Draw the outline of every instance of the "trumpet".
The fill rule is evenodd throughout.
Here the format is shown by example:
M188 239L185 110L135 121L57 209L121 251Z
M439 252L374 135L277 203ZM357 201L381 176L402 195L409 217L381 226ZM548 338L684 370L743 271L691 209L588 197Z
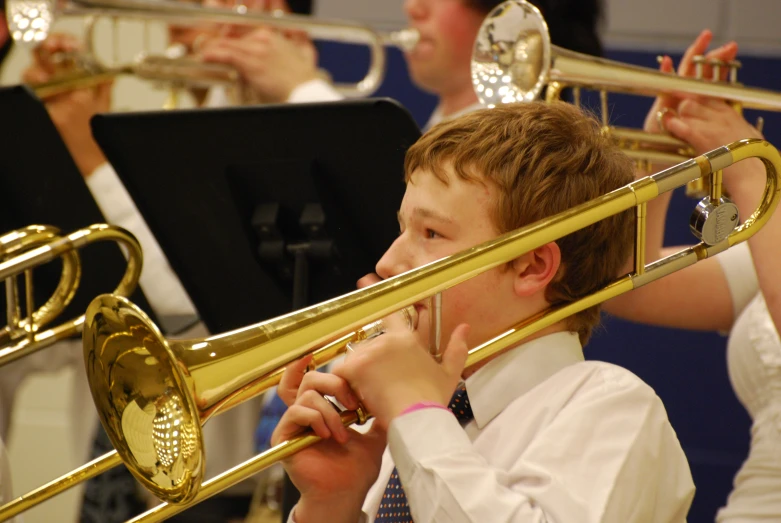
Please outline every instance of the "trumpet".
M572 87L575 104L580 105L580 90L584 88L599 91L603 131L615 139L625 153L646 169L652 164L670 165L695 156L695 151L686 143L671 136L611 126L608 121L608 92L653 96L664 95L681 96L694 95L726 100L737 110L744 108L781 111L781 94L773 91L743 86L737 82L738 62L713 62L713 80L705 80L702 76L703 67L708 61L701 57L696 58L698 78L687 78L579 53L552 45L547 24L537 8L525 0L508 0L496 7L484 20L475 42L472 64L472 78L475 91L482 103L489 107L499 104L530 101L542 96L548 101L558 100L565 88ZM701 198L707 194L707 180L698 180L686 188L690 197ZM728 81L720 81L722 68L729 69Z
M208 22L253 26L267 26L284 30L305 31L311 38L344 43L361 44L368 46L370 53L369 67L365 77L354 83L338 83L333 86L347 97L366 97L376 91L384 77L386 66L386 45L406 50L414 49L419 39L419 33L411 28L393 32L378 32L366 25L344 21L316 19L307 16L286 14L281 12L267 13L249 12L245 6L230 8L206 7L168 0L8 0L6 15L11 36L17 41L34 44L45 39L55 18L67 15L155 20L180 24ZM94 53L88 52L89 60L99 66L99 72L94 75L87 73L80 75L77 85L102 83L107 79L96 75L137 74L141 77L164 82L174 82L197 86L207 86L238 82L238 77L235 69L201 63L191 58L180 57L155 60L143 53L131 64L119 67L102 64L94 57ZM63 85L45 85L49 93L66 89L78 79L66 78ZM92 31L90 26L87 37L88 49L92 48ZM96 76L91 82L89 76Z
M66 63L65 72L54 76L51 80L33 84L30 87L39 99L44 100L51 97L78 89L93 87L103 83L110 82L121 76L131 76L157 84L174 88L208 88L218 86L229 88L239 85L240 75L236 69L220 64L205 63L183 55L179 46L171 46L161 55L139 53L130 63L114 66L103 64L90 53L83 53L59 56L57 60Z
M120 295L126 296L131 294L137 285L142 265L142 252L137 240L128 232L118 227L98 223L65 236L61 235L59 230L50 226L33 225L0 236L0 279L6 282L7 324L0 332L0 365L4 365L81 332L84 320L84 315L45 330L45 326L62 313L76 293L81 278L81 266L77 250L97 241L115 241L124 247L128 254L127 268L115 291ZM32 269L61 257L62 267L59 283L45 304L34 310ZM21 315L17 277L24 273L26 315Z

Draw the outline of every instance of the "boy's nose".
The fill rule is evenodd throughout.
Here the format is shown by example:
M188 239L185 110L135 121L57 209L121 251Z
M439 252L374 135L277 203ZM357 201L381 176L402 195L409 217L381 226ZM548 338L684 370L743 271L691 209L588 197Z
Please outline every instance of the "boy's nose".
M376 272L383 280L397 275L407 271L411 268L410 264L405 253L403 237L399 236L376 264Z

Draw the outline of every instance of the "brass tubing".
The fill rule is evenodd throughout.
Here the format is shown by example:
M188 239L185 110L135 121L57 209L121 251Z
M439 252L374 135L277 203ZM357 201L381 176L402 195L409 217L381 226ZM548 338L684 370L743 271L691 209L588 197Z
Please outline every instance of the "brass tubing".
M558 322L571 315L665 276L724 250L729 246L746 240L765 224L781 199L778 180L781 158L775 148L763 140L747 139L727 145L697 158L642 179L564 212L467 250L347 295L262 324L255 326L214 337L220 340L225 353L235 356L237 350L263 354L269 361L291 361L299 357L305 348L327 335L338 336L351 322L370 319L419 301L536 248L611 216L648 202L662 193L682 186L690 181L745 158L759 157L766 167L767 181L764 196L755 213L718 245L699 244L646 266L641 274L629 274L575 302L550 309L523 321L469 352L466 367L471 367L504 349L518 343L531 334ZM230 486L289 455L318 441L312 433L306 432L205 483L174 507L161 506L131 521L158 521ZM201 383L215 384L221 380L231 381L236 377L223 374L218 357L213 375L206 381L204 376L190 375L192 390L198 390ZM133 310L126 299L106 302L124 306L123 315ZM292 333L297 334L295 343L283 344L280 340ZM107 430L115 425L105 423L107 416L116 416L111 410L101 416ZM99 297L90 307L93 314L100 309L96 307L104 298ZM99 382L91 381L94 398L99 391ZM354 422L358 414L345 414L346 422ZM177 368L189 367L183 360L174 360ZM638 220L637 226L644 231L646 221ZM101 353L106 347L99 344L95 348ZM252 335L261 338L254 341L246 337Z

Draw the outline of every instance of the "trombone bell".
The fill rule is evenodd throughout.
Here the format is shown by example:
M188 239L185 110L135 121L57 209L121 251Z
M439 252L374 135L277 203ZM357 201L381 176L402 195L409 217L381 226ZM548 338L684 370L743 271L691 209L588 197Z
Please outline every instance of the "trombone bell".
M190 373L178 363L179 359L154 323L136 306L117 296L103 295L93 301L87 309L83 340L85 361L89 382L100 386L92 388L93 397L105 428L110 435L123 434L124 438L111 437L112 442L136 478L156 496L178 502L186 502L195 495L194 488L200 486L205 470L203 436ZM120 415L105 416L109 411Z

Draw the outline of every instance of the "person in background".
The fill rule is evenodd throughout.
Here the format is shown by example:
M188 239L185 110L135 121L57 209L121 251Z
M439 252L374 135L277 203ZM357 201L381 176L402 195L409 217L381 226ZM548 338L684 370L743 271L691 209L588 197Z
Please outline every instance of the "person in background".
M748 241L712 258L607 302L605 308L609 313L637 322L675 328L728 333L727 362L730 379L736 394L752 419L751 440L749 454L735 477L734 486L725 506L717 513L719 523L743 523L778 520L781 516L781 356L779 330L781 323L781 278L777 269L781 253L781 216L777 210L765 226ZM725 101L700 97L659 97L646 118L645 130L649 132L667 132L687 142L700 154L741 139L763 136ZM740 161L724 170L723 183L744 221L756 209L765 186L765 169L758 159ZM678 251L684 247L663 247L665 220L671 196L668 192L648 204L646 256L649 262ZM678 67L680 76L694 76L693 56L702 55L727 62L735 59L738 48L734 41L707 52L713 34L705 29L686 51ZM663 72L674 73L672 59L665 57L660 68ZM704 77L711 77L710 67L706 66Z
M481 107L473 88L470 68L473 47L480 25L491 10L500 4L501 0L406 0L404 5L409 27L420 31L421 39L415 49L404 54L413 84L421 89L438 97L438 104L424 129L429 128L446 118L451 118ZM306 44L299 39L294 46L283 33L265 28L250 32L238 38L225 37L209 39L198 51L205 61L228 64L237 68L248 87L266 102L340 100L343 96L319 75ZM598 30L602 9L600 0L533 0L545 18L554 44L573 50L593 55L601 55L602 51Z

